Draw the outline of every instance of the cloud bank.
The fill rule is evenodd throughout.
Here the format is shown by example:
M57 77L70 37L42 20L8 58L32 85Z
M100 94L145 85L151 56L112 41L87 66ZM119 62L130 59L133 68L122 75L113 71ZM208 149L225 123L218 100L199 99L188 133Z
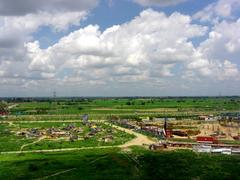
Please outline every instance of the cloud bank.
M102 31L99 25L92 24L80 28L60 38L58 42L45 49L41 48L39 41L31 35L42 26L49 26L55 31L63 31L73 24L77 25L88 15L88 11L96 5L97 1L68 1L71 5L67 6L64 1L53 1L49 3L42 0L38 6L29 4L23 5L17 12L9 10L5 12L0 8L1 13L0 21L1 25L0 30L0 92L7 95L9 88L16 87L23 92L25 90L46 95L55 87L60 88L63 95L69 93L79 95L162 95L197 94L201 95L201 91L212 94L220 91L223 84L229 84L225 92L235 93L240 84L239 68L240 46L240 19L220 19L211 26L207 26L195 21L200 18L200 12L193 17L176 12L170 15L150 9L143 10L140 14L128 22L112 26ZM11 6L10 2L0 1L0 5ZM167 1L142 1L140 2L163 3ZM194 41L200 38L204 39L196 45ZM53 5L56 11L52 11ZM190 91L195 91L195 94Z

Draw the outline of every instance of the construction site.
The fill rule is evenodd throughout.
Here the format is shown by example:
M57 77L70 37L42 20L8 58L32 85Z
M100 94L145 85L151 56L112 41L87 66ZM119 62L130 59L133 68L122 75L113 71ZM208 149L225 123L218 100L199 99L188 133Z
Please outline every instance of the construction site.
M153 120L136 121L130 120L118 120L113 122L119 125L133 130L137 132L145 134L153 138L159 142L149 145L149 149L154 150L161 150L168 149L166 150L185 149L183 148L191 149L196 152L220 153L227 154L240 154L240 121L236 120L199 120L177 120L165 118L161 118L163 119Z

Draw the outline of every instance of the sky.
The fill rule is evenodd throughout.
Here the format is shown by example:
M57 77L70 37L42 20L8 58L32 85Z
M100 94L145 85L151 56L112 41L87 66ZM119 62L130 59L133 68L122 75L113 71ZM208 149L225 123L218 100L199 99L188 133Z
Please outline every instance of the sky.
M43 0L39 1L29 0L0 0L0 97L18 97L53 96L53 92L56 91L57 96L208 96L229 95L240 95L240 0L206 0L202 1L196 0Z

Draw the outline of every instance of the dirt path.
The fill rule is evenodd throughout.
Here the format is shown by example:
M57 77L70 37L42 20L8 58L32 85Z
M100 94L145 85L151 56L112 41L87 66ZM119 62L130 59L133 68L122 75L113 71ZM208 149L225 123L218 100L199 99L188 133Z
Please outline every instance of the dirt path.
M116 148L120 146L115 145L117 146L103 146L89 147L75 148L71 148L55 149L51 149L37 150L33 150L17 151L12 151L4 152L0 152L0 154L13 154L28 153L41 153L56 152L72 151L84 150L97 149L101 149Z
M76 168L70 168L72 169L64 170L60 171L51 175L50 175L40 178L34 179L37 180L42 180L47 179L51 177L54 177L65 173L78 169ZM103 159L107 157L108 156L102 156L104 157L100 157L96 159L95 159L89 163L91 164L96 163L94 162L101 160L99 159Z
M9 125L10 126L17 126L12 122L11 121L7 122Z
M125 128L119 126L113 125L109 123L104 123L111 126L117 129L125 132L129 134L132 134L136 136L137 137L133 139L128 142L125 143L125 144L118 146L123 148L135 145L139 145L142 146L144 144L151 144L155 143L154 141L149 139L147 136L133 131L133 130Z
M11 109L17 106L19 104L15 104L8 106L8 109Z
M68 172L76 169L77 168L71 168L73 169L64 170L51 175L46 176L42 178L38 178L35 180L42 180L47 179L51 177L57 176Z
M47 137L43 136L39 138L35 141L31 143L25 144L21 146L20 151L22 151L24 147L26 147L30 145L32 145L36 143L41 141L42 140L46 138Z
M3 124L11 122L14 123L23 123L21 124L28 123L78 123L83 121L81 120L27 120L23 121L19 120L19 121L17 120L13 120L15 121L0 121L0 125L1 123ZM100 122L104 122L107 120L89 120L89 122L93 122L96 123Z

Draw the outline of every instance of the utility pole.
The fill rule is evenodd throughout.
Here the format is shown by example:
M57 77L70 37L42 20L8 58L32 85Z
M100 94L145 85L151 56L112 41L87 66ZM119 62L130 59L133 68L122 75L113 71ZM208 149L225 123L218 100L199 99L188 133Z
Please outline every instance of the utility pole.
M53 94L53 98L56 99L56 91L54 89Z

